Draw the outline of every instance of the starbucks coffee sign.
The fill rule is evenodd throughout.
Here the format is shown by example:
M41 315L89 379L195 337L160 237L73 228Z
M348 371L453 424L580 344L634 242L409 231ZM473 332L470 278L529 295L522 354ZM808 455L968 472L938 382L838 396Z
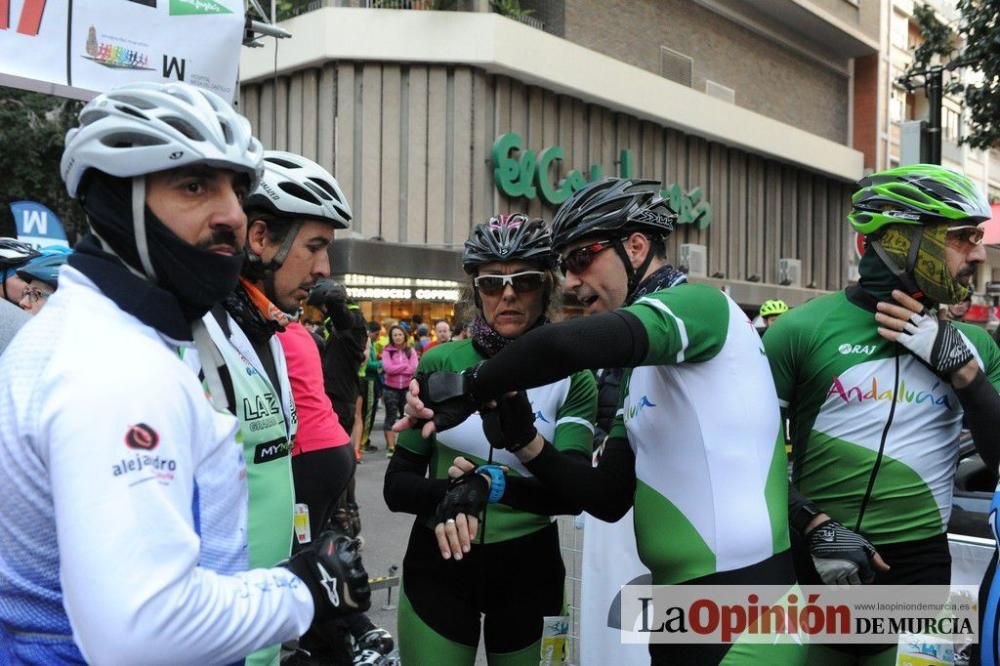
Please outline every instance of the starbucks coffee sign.
M539 156L533 151L524 149L522 137L516 133L507 133L497 137L492 150L493 171L496 187L507 196L534 199L538 197L551 206L557 207L567 200L571 195L591 182L605 177L601 164L591 164L586 175L578 169L573 169L557 182L553 182L549 172L553 163L564 160L564 149L559 145L543 150ZM678 224L695 224L701 229L708 227L712 220L711 206L704 198L700 187L686 192L675 182L661 191L661 196L669 200L671 207L678 215ZM618 174L622 179L635 177L631 150L621 150Z

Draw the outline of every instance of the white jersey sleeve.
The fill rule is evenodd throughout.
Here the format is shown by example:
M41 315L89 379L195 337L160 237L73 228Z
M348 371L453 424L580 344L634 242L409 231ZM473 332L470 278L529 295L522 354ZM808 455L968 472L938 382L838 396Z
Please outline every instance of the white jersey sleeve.
M164 358L163 348L128 372L78 375L47 387L47 398L32 429L49 447L42 449L50 479L57 532L63 600L75 639L87 661L98 663L228 663L259 648L296 637L308 629L313 613L310 593L301 581L283 568L246 572L245 484L241 450L234 437L235 419L211 410L194 375L177 359ZM242 512L242 525L233 529L232 515Z

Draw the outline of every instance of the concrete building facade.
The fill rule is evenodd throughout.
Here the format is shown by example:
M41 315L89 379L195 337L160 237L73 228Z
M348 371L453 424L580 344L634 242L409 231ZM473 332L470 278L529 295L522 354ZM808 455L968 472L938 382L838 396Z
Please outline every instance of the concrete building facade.
M472 226L496 212L522 210L549 220L559 202L597 173L659 179L687 212L670 242L671 261L688 266L694 277L726 288L749 309L768 298L783 297L792 304L847 283L856 250L845 216L853 182L863 174L863 154L852 148L849 115L853 90L852 58L877 48L865 3L793 0L752 2L551 0L534 17L535 28L489 12L418 11L324 6L282 23L293 38L246 52L242 65L241 107L268 148L295 150L316 159L336 175L355 210L352 244L396 243L413 251L393 266L342 266L343 273L456 280L461 273L442 274L439 262L421 262L420 251L435 247L457 252ZM433 263L434 275L420 273Z

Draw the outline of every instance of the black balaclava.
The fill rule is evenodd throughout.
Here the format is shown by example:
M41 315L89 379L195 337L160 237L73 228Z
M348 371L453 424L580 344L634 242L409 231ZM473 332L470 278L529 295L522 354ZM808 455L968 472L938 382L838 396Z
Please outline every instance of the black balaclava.
M189 324L201 318L215 303L219 302L236 288L243 259L239 253L229 257L198 248L182 240L168 228L148 207L144 206L149 257L156 276L155 282L143 277L146 281L173 296L182 317ZM89 177L82 204L102 249L115 255L138 277L145 274L137 249L132 214L132 179L111 177L101 172L93 172Z

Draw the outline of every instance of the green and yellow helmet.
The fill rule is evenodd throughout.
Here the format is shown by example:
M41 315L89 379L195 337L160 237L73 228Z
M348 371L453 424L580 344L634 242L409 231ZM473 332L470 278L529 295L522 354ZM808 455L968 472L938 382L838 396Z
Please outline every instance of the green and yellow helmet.
M912 164L871 174L858 182L858 189L852 196L853 208L848 217L854 229L866 236L890 224L921 225L958 222L974 224L990 219L991 213L988 201L972 181L964 175L938 165L924 164Z
M788 312L789 308L784 301L775 299L776 300L766 300L761 306L759 314L762 318L772 316L777 316Z

